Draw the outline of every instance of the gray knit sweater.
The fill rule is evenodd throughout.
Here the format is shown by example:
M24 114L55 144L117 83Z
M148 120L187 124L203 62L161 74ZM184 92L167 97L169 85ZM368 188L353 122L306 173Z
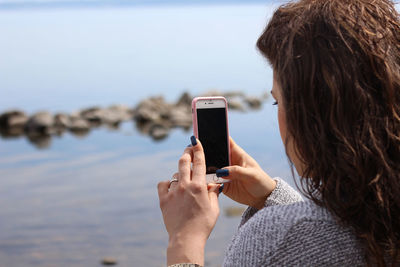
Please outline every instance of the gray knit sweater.
M327 210L316 205L311 200L303 201L300 195L284 181L276 178L277 186L268 198L264 208L258 211L253 208L248 208L244 213L239 227L228 248L222 266L340 266L365 266L364 254L361 244L350 229L340 226L335 219Z

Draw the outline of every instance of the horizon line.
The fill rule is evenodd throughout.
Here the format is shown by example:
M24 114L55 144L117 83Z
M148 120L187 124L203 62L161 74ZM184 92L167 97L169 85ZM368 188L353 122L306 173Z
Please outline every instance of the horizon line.
M45 1L0 1L0 10L13 9L29 9L52 8L76 8L107 7L152 6L191 6L220 5L240 4L244 5L253 4L261 4L263 3L268 4L280 2L280 3L285 2L280 0L276 1L268 0L249 0L245 1L241 0L217 0L211 1L197 0L193 0L189 2L186 0L171 0L167 1L159 0L137 0L133 1L125 0L114 1L110 0L103 0L83 1L75 0L49 1L43 0Z

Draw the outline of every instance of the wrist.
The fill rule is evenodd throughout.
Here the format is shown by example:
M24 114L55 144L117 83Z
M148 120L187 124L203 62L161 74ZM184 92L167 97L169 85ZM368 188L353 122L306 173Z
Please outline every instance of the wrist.
M274 180L270 178L267 188L269 188L268 193L261 197L259 201L258 201L252 205L251 205L252 207L257 209L258 210L262 209L264 207L266 202L268 198L275 189L277 184L278 183Z
M261 199L257 202L250 206L258 210L261 210L265 205L265 203L269 195L267 196L266 196Z
M186 262L197 264L204 266L204 251L206 242L201 239L197 238L191 238L173 237L175 238L170 238L167 250L167 265L170 265L180 263L188 263Z

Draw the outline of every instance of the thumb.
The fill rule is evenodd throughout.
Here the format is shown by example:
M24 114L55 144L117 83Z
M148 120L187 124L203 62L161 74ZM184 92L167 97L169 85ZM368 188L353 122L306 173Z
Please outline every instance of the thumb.
M224 168L216 171L216 173L217 177L221 177L225 179L232 180L237 180L249 178L253 177L254 175L251 169L235 165L233 166L226 167Z

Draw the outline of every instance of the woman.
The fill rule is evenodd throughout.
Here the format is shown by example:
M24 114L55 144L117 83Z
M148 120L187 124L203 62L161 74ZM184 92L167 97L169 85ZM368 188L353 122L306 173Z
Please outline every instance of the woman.
M223 266L282 266L289 265L302 266L399 265L400 239L400 20L392 2L387 0L304 0L282 6L275 13L257 43L258 48L271 64L274 71L274 82L272 93L278 107L278 118L281 136L288 156L301 178L302 191L308 201L302 201L301 196L282 180L270 178L253 159L231 140L232 165L217 173L231 180L223 189L223 193L237 202L249 205L243 216L240 226L226 252ZM204 246L218 216L218 185L205 185L205 163L201 142L192 138L192 146L186 149L179 162L178 182L161 182L158 186L161 210L169 236L167 259L168 265L184 263L204 265Z

